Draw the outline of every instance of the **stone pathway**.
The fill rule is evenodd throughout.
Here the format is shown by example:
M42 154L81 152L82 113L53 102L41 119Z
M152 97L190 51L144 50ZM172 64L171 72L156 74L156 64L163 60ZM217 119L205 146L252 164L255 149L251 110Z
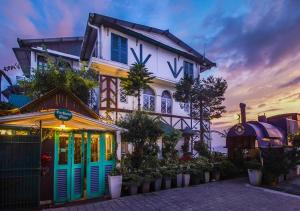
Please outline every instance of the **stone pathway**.
M218 210L216 211L231 210L241 211L250 210L276 210L281 211L296 210L300 210L300 197L261 188L257 188L246 184L248 180L244 179L237 179L211 183L185 188L179 188L166 190L145 194L141 194L133 196L122 197L118 199L92 203L75 206L58 208L53 210L61 210L65 211L70 210L105 210L109 211L114 210L129 210L134 211L157 210L161 210L165 211L170 210Z

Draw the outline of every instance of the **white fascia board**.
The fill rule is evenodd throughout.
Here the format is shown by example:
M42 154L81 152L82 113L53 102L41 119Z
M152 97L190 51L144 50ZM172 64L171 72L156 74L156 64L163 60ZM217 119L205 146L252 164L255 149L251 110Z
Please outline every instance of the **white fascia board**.
M60 56L66 57L72 59L78 60L79 62L80 58L81 57L73 55L57 51L49 49L46 49L46 50L41 47L31 47L32 49L44 52L48 52L52 54L54 54Z

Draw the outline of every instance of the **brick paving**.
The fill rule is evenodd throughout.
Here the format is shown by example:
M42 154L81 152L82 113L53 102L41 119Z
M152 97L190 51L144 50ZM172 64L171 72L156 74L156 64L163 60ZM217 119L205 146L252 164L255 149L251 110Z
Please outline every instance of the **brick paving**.
M235 210L239 211L250 210L276 210L281 211L296 210L300 210L300 196L295 196L266 189L253 187L247 184L247 180L243 178L244 179L239 179L203 184L196 186L184 188L179 188L166 190L144 194L140 194L132 196L122 197L117 199L86 204L68 207L62 207L54 210L59 210L63 211L74 210L80 211L89 210L102 210L106 211L121 210L139 211L154 210L172 211L181 210L216 210L220 211L227 210Z

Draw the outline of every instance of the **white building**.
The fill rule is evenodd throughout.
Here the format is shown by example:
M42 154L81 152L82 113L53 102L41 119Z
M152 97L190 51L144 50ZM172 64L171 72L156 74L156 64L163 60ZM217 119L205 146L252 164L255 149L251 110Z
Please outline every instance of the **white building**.
M14 51L23 71L26 76L30 75L31 70L43 62L41 55L46 46L48 52L51 56L64 58L73 67L79 67L79 61L84 61L88 62L88 66L99 73L99 87L97 90L98 98L97 107L100 115L109 117L114 121L127 114L137 109L137 99L131 96L126 96L122 90L120 83L120 77L125 77L131 65L136 62L143 62L150 72L152 72L156 78L150 89L143 92L141 100L142 108L147 111L156 118L160 118L162 122L174 128L184 131L199 131L199 120L189 118L189 105L174 101L173 94L175 91L175 84L183 77L184 73L197 77L203 72L216 65L179 39L167 30L163 30L117 19L97 14L91 13L89 16L85 33L83 38L64 38L29 40L19 40L20 48L14 49ZM125 153L128 149L124 143L122 149ZM180 152L183 139L177 146ZM208 123L205 127L209 127Z

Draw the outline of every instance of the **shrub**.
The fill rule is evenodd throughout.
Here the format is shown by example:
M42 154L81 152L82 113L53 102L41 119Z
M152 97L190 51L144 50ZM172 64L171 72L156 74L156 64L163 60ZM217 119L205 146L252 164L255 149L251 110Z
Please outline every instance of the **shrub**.
M197 141L196 143L195 141L194 148L198 153L201 157L202 156L209 158L211 155L211 153L210 153L208 145L203 141Z
M237 167L230 161L229 160L225 160L220 163L220 169L221 177L224 179L232 178L236 177L239 173L239 171Z
M262 167L261 162L260 162L257 160L252 160L245 162L245 165L247 169L259 170L263 168Z

